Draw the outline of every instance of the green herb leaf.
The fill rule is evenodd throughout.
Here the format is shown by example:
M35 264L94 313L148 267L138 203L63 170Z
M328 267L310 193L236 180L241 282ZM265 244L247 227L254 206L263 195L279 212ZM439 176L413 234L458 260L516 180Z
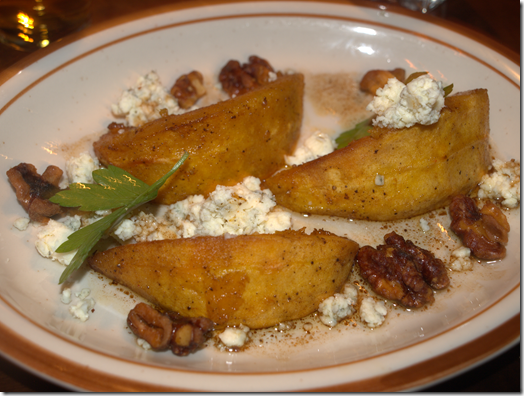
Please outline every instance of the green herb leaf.
M87 211L106 210L120 207L132 201L145 190L149 188L147 184L134 177L123 169L111 165L106 169L100 169L93 172L93 179L99 184L75 183L70 185L68 190L64 190L54 195L49 201L65 207L79 207L80 210Z
M423 71L421 72L417 72L410 74L406 80L405 80L404 84L406 85L415 79L423 75L429 74L428 73L427 71Z
M169 172L150 186L121 169L113 166L93 172L93 179L102 185L85 184L90 188L83 188L74 184L69 187L74 186L70 189L59 193L52 197L51 201L67 207L79 207L83 210L88 210L92 211L119 208L109 215L71 234L68 239L57 248L56 252L63 253L78 249L71 262L62 273L59 283L63 283L87 258L98 241L113 227L119 224L121 220L137 207L156 198L161 187L166 181L183 163L189 155L186 151L182 157ZM103 202L106 198L110 203Z
M96 244L104 235L107 230L122 216L126 214L127 210L124 208L119 208L111 214L102 218L99 220L71 234L68 238L68 240L61 244L56 250L57 253L65 253L77 249L78 250L70 263L62 273L59 280L59 284L63 283L75 270L77 270L89 255Z
M369 135L368 131L372 128L371 122L372 118L369 118L359 123L352 129L341 133L335 140L337 144L337 149L345 148L349 143L353 141Z
M443 88L444 92L444 97L447 97L453 90L453 84L451 84Z

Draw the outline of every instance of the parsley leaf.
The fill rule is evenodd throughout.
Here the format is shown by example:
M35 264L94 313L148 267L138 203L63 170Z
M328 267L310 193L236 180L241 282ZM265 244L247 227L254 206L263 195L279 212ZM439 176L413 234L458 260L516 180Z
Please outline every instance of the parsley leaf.
M337 149L343 148L353 141L369 135L368 131L372 128L371 122L372 118L369 118L359 123L352 129L341 133L335 140L337 144Z
M453 83L443 88L444 92L444 97L446 97L452 92L453 88Z
M423 71L421 72L415 72L409 75L404 82L405 86L406 85L415 79L423 75L429 74L428 73L427 71Z
M182 157L169 172L150 186L118 167L110 166L106 169L101 169L93 172L93 178L99 184L86 184L76 183L70 185L70 189L59 192L52 197L50 201L66 207L78 207L82 210L91 211L119 208L109 215L71 234L68 239L56 249L56 253L63 253L78 249L71 262L62 273L59 283L63 283L74 271L80 267L96 244L108 230L117 225L130 212L137 207L156 198L161 187L166 181L183 163L189 155L186 151Z
M145 189L150 188L147 184L135 178L124 170L114 166L110 165L107 169L101 169L93 171L93 179L99 184L93 184L75 183L70 185L68 190L64 190L54 195L49 201L56 203L64 207L79 207L80 210L87 211L105 210L117 208L127 204L137 198Z

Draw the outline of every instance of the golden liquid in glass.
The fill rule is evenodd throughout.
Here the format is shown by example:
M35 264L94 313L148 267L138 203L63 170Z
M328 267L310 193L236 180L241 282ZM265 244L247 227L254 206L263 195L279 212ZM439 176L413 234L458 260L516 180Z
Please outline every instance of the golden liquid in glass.
M20 50L29 51L44 47L75 31L82 29L89 23L90 15L90 0L0 0L0 42Z

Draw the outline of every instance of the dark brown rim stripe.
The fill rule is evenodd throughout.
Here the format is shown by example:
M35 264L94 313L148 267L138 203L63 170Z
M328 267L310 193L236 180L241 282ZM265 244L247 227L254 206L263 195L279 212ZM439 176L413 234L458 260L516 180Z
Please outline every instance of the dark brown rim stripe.
M345 386L350 385L352 392L397 391L416 388L439 380L468 368L478 362L484 361L501 349L512 346L520 336L520 313L506 322L503 329L497 328L476 339L446 353L400 370L380 376L380 382L375 378L338 386L313 389L317 392L328 392L349 391ZM483 344L483 350L479 351L478 344Z
M363 20L356 18L319 14L295 13L265 13L251 14L244 14L196 19L167 25L142 31L102 45L72 59L47 73L30 84L14 97L0 110L0 115L20 97L43 80L69 65L103 49L128 40L157 31L169 29L186 25L228 19L270 17L301 17L338 20L362 23L398 31L430 41L451 49L472 59L488 68L519 89L520 85L505 74L467 51L440 40L409 29L391 26L383 23ZM118 22L109 22L72 36L68 39L63 41L51 51L45 51L32 54L27 61L18 63L0 74L0 86L15 75L22 68L26 67L62 47L82 38L118 25ZM140 19L149 16L168 12L178 8L176 3L174 6L161 7L154 12L135 14L131 16L132 20ZM514 63L519 64L515 59L519 59L518 55L503 46L495 46L491 49L502 54ZM461 31L467 33L468 37L477 41L487 47L480 39L489 43L494 41L486 37L480 37L481 33L476 33L462 26ZM402 8L392 6L387 9L393 9L396 13L403 14L413 17L413 12ZM430 18L431 22L445 28L452 23L444 23L437 18ZM229 0L223 3L238 2L253 2L243 0L233 1ZM364 3L367 8L378 8L378 6L371 7L368 3ZM340 3L342 2L331 0L330 3ZM122 23L128 19L117 19ZM312 2L316 0L305 0ZM207 2L197 2L207 4ZM360 5L360 1L355 3Z
M415 388L441 379L465 369L488 358L501 349L513 345L520 336L520 313L498 327L480 337L450 351L406 368L369 379L340 384L335 386L311 389L308 391L323 392L328 392L350 391L354 392L367 391L395 391ZM22 345L12 342L17 338L17 334L0 323L0 344L4 353L11 358L18 362L31 362L26 366L39 375L52 378L59 382L76 386L77 388L93 391L130 392L131 391L153 391L157 392L174 391L185 392L189 389L162 386L130 379L124 379L65 359L59 355L43 349L38 345L28 341ZM261 376L286 375L287 373L278 372L276 373L260 373ZM243 374L219 373L212 374L229 374L236 376ZM483 349L478 350L481 344Z
M4 108L0 110L0 114L22 95L43 80L68 65L77 61L90 54L123 41L142 35L150 33L154 31L166 29L180 26L190 24L206 22L211 20L230 19L246 17L297 17L320 18L326 18L357 22L379 26L408 33L440 44L453 49L469 57L486 66L509 81L513 85L520 89L519 85L514 82L501 72L478 58L458 48L443 42L419 33L411 31L407 29L393 27L388 25L370 21L364 21L359 19L351 18L338 17L326 15L313 14L293 13L280 14L276 13L268 13L266 14L248 14L228 16L216 17L182 22L147 30L119 39L96 48L63 64L40 78L26 88L8 103ZM156 15L160 13L172 11L172 10L186 7L180 7L180 3L175 5L166 6L156 9L151 10L146 13L140 13L140 15L133 15L129 18L125 17L115 21L111 21L107 23L103 24L98 27L94 27L87 32L71 38L71 39L63 42L59 47L55 47L54 50L55 50L74 41L81 39L83 37L122 23L152 15ZM77 384L82 382L70 372L67 379L76 378L76 381L73 382L59 378L58 376L54 375L56 370L52 369L54 366L49 364L49 360L43 359L38 359L45 361L42 367L39 368L33 367L36 371L48 376L53 377L60 381L71 384ZM518 322L516 335L512 333L512 337L508 338L504 337L504 342L500 342L498 346L494 347L490 351L485 353L485 356L489 356L507 344L512 342L518 338L520 333L520 325ZM108 381L103 380L104 376L100 376L99 372L93 370L96 377L102 380L99 385L103 386L98 390L114 389L105 387L110 384L114 387L114 380L115 376L111 375L105 375L108 379ZM151 390L151 385L135 381L126 380L129 386L128 390L144 389ZM29 362L35 358L34 354L29 354L23 358L23 353L12 350L14 348L9 348L13 354L8 354L15 358L15 355L19 357L18 361L26 362L28 358ZM5 72L0 75L0 82L4 82L6 81L15 74L14 68ZM54 51L51 51L46 53L42 53L28 60L26 66L43 57ZM187 6L190 8L197 7L202 5L217 4L217 3L202 2L194 3ZM55 354L54 360L58 362L63 361L72 366L71 362ZM463 363L464 368L468 366L476 361L483 360L484 356L478 356L478 359L472 360L471 362ZM9 336L6 340L0 332L0 344L9 344ZM82 366L79 371L81 378L85 378L86 372L86 368ZM462 368L451 369L446 365L448 373L441 375L446 376ZM0 327L16 339L16 335L2 325L0 323ZM396 13L399 9L403 12L399 12L411 16L415 16L410 11L404 12L407 10L394 8ZM94 384L89 380L87 386L78 386L82 388L96 390L89 387ZM427 383L428 381L423 375L418 378L423 378L418 381L421 384ZM511 291L502 298L485 309L484 311L495 305L507 296ZM365 381L361 383L366 386L363 389L370 390L370 384ZM505 323L505 325L512 324L508 327L513 327L515 320L513 319ZM355 383L340 385L346 388L351 385L352 390ZM63 369L65 365L60 365L61 369L59 370L62 374L67 371ZM400 384L398 389L406 389L406 384ZM364 6L371 8L377 8L379 7L369 5L367 2ZM298 370L299 372L306 371L313 371L319 369L309 369L305 370ZM509 58L510 57L515 54L507 49L505 52L509 52ZM283 374L281 373L260 373L261 375L276 374ZM230 3L238 1L228 1L226 2L221 2L220 4ZM42 327L43 330L47 331L56 336L56 334ZM436 23L439 25L449 25L449 23ZM467 320L468 321L481 314L482 312ZM20 313L21 316L32 322L31 320ZM424 362L416 366L421 367L426 363ZM330 2L343 4L343 2L335 1ZM355 5L363 5L358 2L354 1ZM342 365L358 363L356 362L350 362L352 363L340 364ZM54 355L46 351L42 351L46 354ZM142 365L144 363L135 362L130 362ZM21 63L16 65L16 67L22 67ZM500 49L500 47L493 46L495 47L491 49ZM124 387L119 387L118 390L124 390ZM77 346L84 347L73 342L72 343ZM254 373L244 373L250 376ZM512 291L520 286L519 283ZM374 380L371 383L375 384L378 382ZM390 389L380 387L381 390ZM243 373L233 374L234 375L242 375ZM33 323L37 326L41 328L39 324ZM156 387L160 390L165 390L164 388L160 388ZM432 338L429 338L421 342L427 341ZM112 358L115 358L111 355L106 355ZM182 370L176 369L176 371L186 371ZM497 331L497 327L492 333ZM27 367L32 367L29 363ZM438 359L440 357L437 357L432 360ZM222 374L231 374L229 373L219 373ZM415 343L409 346L417 345ZM381 355L371 357L375 358ZM130 361L122 359L129 363ZM285 373L290 373L293 371L289 371ZM450 331L453 329L449 329L446 331ZM100 352L94 351L96 354ZM37 362L35 366L39 366ZM85 348L92 351L90 348ZM475 39L479 37L476 35ZM486 46L484 42L482 44ZM473 340L472 343L476 343ZM394 353L395 351L389 352ZM241 0L240 2L245 2ZM384 378L385 376L380 377Z

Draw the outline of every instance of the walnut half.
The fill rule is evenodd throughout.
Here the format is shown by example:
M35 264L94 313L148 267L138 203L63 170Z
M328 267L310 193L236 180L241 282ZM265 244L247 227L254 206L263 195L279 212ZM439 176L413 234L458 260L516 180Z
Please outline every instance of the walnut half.
M178 356L185 356L200 349L208 337L210 332L213 328L214 324L211 320L203 317L191 318L187 318L173 312L165 314L144 303L139 303L136 307L129 312L127 320L128 326L136 336L144 340L150 344L153 350L158 351L169 349Z
M377 89L382 88L385 86L390 78L396 78L403 83L405 79L405 69L397 68L389 71L385 70L371 70L366 73L362 79L360 83L360 89L373 95L377 94L376 93Z
M386 245L378 245L376 249L370 246L365 246L360 249L357 255L356 261L360 269L361 274L370 284L376 293L388 299L396 301L409 308L417 308L434 301L433 289L443 289L449 285L449 280L444 263L438 259L430 252L414 245L411 241L407 241L401 236L393 232L384 237Z
M179 77L170 91L173 96L178 100L179 107L183 109L188 109L195 105L198 100L206 94L206 90L203 83L203 77L201 73L197 71L192 71L188 74L185 74Z
M219 75L219 80L222 85L223 90L232 98L250 91L258 87L271 82L273 77L280 75L280 72L275 73L273 67L264 59L254 55L249 57L248 62L241 65L237 60L230 60L222 69Z
M490 201L486 202L480 210L472 198L462 195L453 198L449 208L450 214L452 221L450 227L455 234L462 240L463 244L471 250L474 256L483 260L493 260L505 258L506 253L506 245L510 228L509 224L502 210Z

